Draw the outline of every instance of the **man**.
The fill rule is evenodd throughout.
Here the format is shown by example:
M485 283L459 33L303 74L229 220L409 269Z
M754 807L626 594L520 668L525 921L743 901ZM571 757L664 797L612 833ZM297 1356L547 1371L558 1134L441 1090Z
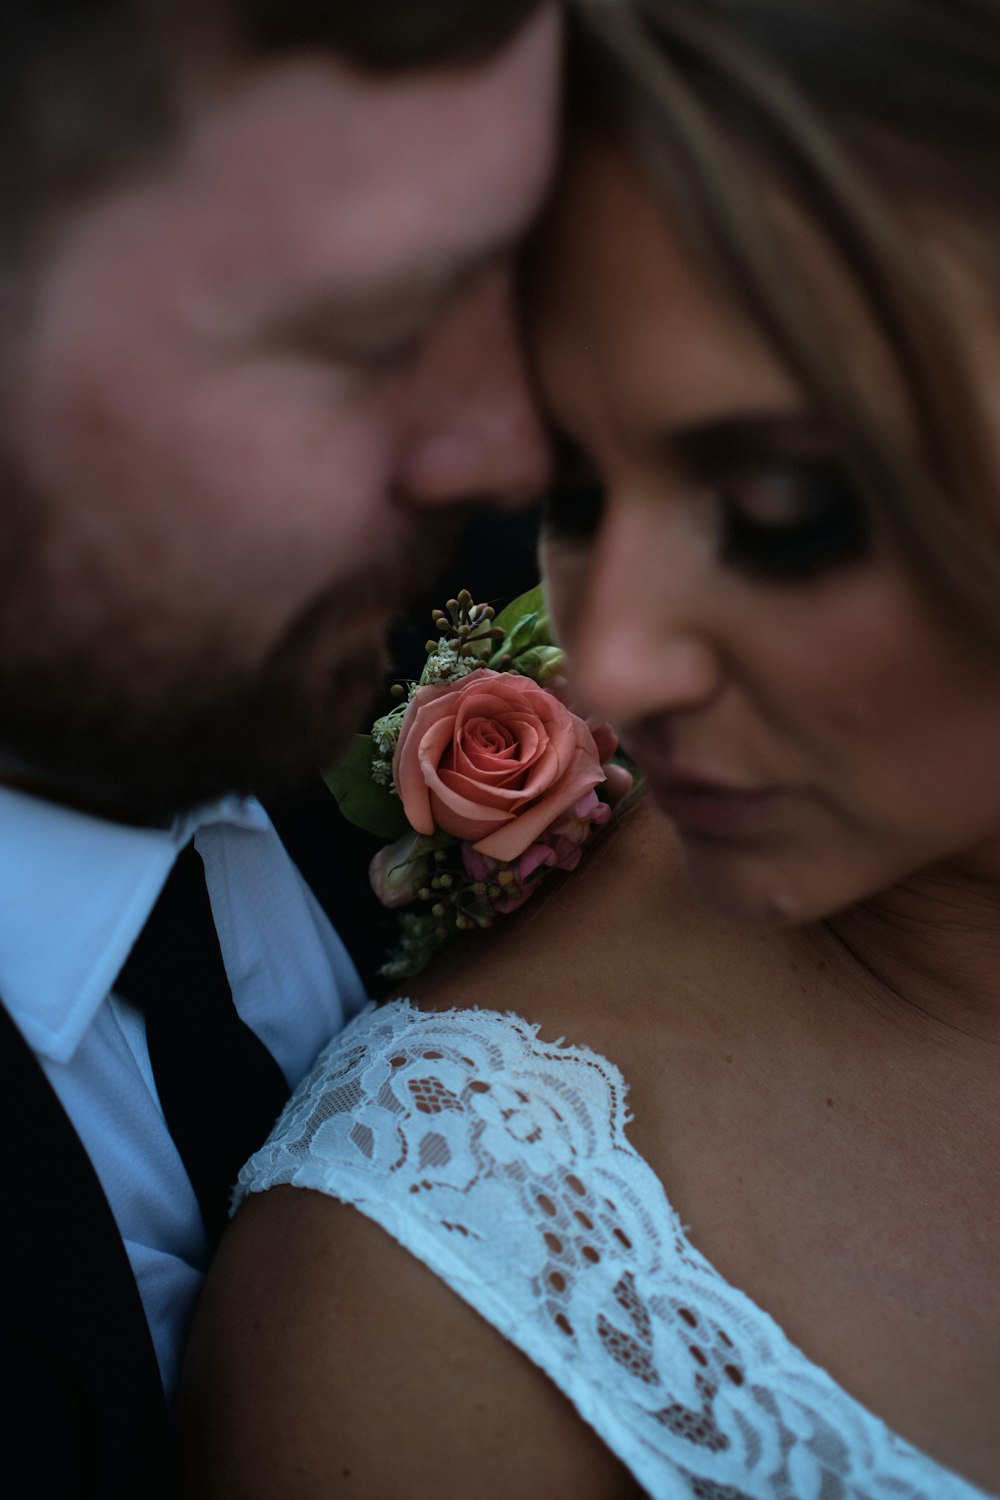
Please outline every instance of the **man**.
M198 1001L197 978L171 979L171 953L140 964L134 943L194 837L218 938L209 936L228 1005L285 1090L363 997L349 961L251 794L325 765L356 726L381 671L386 622L446 545L458 501L521 502L543 485L548 454L525 380L513 311L509 254L541 203L552 159L559 35L554 7L535 0L59 0L5 0L0 66L3 113L2 449L5 497L0 550L0 1049L11 1165L0 1263L5 1491L16 1495L156 1496L166 1483L162 1380L169 1394L220 1208L170 1113L145 983ZM219 1072L216 1099L195 1069L201 1044L180 1038L164 1065L224 1133L246 1090Z

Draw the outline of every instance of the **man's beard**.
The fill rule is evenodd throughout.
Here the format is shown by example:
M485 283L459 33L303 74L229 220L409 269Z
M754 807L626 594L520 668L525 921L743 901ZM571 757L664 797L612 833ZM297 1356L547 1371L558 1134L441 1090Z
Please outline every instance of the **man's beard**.
M431 561L442 562L442 529L429 527L406 557L336 588L304 608L267 657L250 669L235 669L222 650L206 645L179 665L170 665L167 680L155 687L143 686L140 671L121 668L121 652L102 650L99 641L67 643L47 634L52 623L37 595L28 611L40 636L27 646L32 623L0 610L0 778L105 816L132 822L162 823L178 812L233 791L268 796L301 783L304 776L327 769L358 730L381 685L387 665L383 626L389 611L428 579Z

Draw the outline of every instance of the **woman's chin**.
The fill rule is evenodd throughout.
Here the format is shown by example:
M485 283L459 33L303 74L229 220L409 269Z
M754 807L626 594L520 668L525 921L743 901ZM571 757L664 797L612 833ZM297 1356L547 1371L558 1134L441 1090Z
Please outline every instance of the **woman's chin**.
M715 913L731 920L768 929L791 928L821 920L855 899L843 892L816 889L814 878L804 882L782 859L685 838L681 840L686 875L692 888L700 900Z

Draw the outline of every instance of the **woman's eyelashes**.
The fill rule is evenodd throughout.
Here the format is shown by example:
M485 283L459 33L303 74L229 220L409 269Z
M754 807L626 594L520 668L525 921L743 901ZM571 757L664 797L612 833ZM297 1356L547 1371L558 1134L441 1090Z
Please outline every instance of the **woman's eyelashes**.
M738 444L726 433L716 445L698 435L661 483L663 507L683 505L697 495L697 512L712 515L720 565L769 584L802 582L862 558L871 546L869 507L854 478L834 456L815 452L785 454L756 450L742 439ZM549 540L579 549L593 543L607 515L605 482L580 448L561 434L556 434L557 478L543 500L543 528Z
M717 483L721 520L720 559L731 568L775 583L805 580L863 558L871 543L868 507L853 478L833 459L809 458L767 464L730 475Z

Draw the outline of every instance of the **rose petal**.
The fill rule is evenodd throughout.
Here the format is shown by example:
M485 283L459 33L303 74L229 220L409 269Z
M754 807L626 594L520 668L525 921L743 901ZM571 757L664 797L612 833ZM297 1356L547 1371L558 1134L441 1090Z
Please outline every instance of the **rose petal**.
M430 794L430 807L436 826L461 839L466 839L475 844L500 828L514 817L513 813L485 807L468 799L453 795L446 801L432 788Z
M519 811L525 802L524 793L516 778L513 786L506 786L471 775L464 776L454 771L442 768L430 789L437 792L448 805L461 799L484 809L492 808L505 816Z
M550 825L566 808L564 798L568 797L571 804L579 795L605 779L603 771L584 761L573 769L566 785L561 782L557 789L520 813L515 820L508 821L499 829L474 841L477 851L502 860L513 860Z

